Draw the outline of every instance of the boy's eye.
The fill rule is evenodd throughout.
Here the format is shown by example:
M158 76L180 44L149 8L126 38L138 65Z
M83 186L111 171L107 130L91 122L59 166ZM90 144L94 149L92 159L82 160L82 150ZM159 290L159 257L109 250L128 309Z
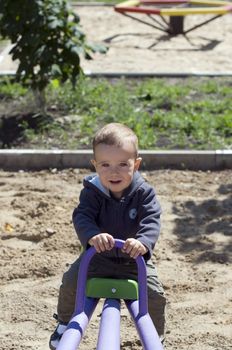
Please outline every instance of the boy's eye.
M120 162L120 167L126 167L128 164L126 162L122 162L121 164Z
M109 164L107 163L102 163L101 166L104 167L109 167Z

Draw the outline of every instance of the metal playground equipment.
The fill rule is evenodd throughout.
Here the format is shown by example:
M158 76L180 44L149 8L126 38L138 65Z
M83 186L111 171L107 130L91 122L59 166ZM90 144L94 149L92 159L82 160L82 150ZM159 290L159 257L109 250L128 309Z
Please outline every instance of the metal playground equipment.
M227 1L219 0L128 0L118 4L114 7L115 11L143 23L165 32L171 35L186 34L193 30L202 26L228 13L232 12L232 3ZM184 17L188 15L212 15L214 16L184 31ZM131 15L131 13L140 14L144 14L154 21L152 23L148 22ZM169 21L166 20L165 16L169 16ZM161 19L157 21L157 15Z
M75 311L58 345L57 350L77 350L92 315L101 297L105 298L105 300L101 316L97 345L96 350L120 350L120 299L124 299L126 305L134 322L144 350L164 350L152 321L148 313L146 266L143 257L139 256L136 260L138 271L138 283L133 280L98 278L87 279L88 266L90 261L97 251L92 247L87 250L82 259L80 266L78 277ZM124 241L120 240L115 240L115 247L119 249L123 247Z

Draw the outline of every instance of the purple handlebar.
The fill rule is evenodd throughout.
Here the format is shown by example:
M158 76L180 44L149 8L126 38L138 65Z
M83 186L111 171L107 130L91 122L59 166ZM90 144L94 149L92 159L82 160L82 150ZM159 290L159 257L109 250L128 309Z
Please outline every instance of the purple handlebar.
M87 278L88 268L90 262L93 256L97 253L95 247L90 247L83 255L80 265L79 270L76 296L75 313L79 313L84 310L85 300L85 291ZM139 299L139 315L143 315L147 314L148 310L147 289L147 278L146 267L144 259L142 256L138 256L135 260L136 260L138 271L138 277ZM121 249L124 244L124 240L115 239L115 248Z

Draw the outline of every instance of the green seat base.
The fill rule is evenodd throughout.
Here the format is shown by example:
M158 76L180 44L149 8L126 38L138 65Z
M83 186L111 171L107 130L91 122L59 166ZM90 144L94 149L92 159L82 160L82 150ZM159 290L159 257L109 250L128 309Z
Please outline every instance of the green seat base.
M87 280L86 289L86 296L96 298L103 298L122 299L126 299L133 300L138 299L138 285L137 281L129 279L121 279L101 278L91 278Z

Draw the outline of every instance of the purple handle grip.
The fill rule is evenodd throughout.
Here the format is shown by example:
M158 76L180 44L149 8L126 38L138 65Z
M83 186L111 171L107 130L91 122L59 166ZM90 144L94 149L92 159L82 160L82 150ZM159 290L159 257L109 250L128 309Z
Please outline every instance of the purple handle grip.
M93 256L97 253L95 247L90 247L83 255L80 265L79 270L76 296L75 313L79 313L84 310L85 300L85 292L87 277L88 267L91 260ZM144 315L148 313L147 285L147 278L146 267L144 259L142 256L138 256L135 260L136 260L138 271L138 276L139 298L139 314ZM115 248L121 249L125 243L123 240L115 239Z

